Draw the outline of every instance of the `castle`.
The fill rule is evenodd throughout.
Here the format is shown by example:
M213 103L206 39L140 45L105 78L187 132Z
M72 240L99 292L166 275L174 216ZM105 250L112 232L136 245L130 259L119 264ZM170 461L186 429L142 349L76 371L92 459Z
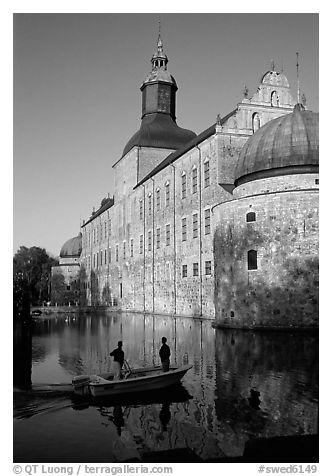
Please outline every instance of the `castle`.
M257 90L250 98L246 89L242 99L232 111L224 117L217 116L216 121L199 135L176 124L176 81L168 70L168 59L159 33L156 53L151 58L152 67L141 87L142 97L142 114L140 128L125 145L122 156L113 165L115 180L114 196L103 199L100 206L83 224L79 236L67 241L60 252L60 266L53 271L64 276L65 292L72 292L72 283L79 283L80 290L75 292L81 306L110 306L123 310L159 314L198 316L214 319L220 325L235 327L316 327L318 318L318 114L306 110L299 100L295 103L291 95L288 81L283 72L276 72L274 65L263 75Z

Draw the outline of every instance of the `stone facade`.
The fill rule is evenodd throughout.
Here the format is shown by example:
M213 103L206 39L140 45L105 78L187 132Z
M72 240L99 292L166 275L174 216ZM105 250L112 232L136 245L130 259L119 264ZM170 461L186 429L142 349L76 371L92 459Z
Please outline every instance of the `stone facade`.
M114 203L109 209L96 213L82 228L83 240L81 277L84 294L83 302L89 305L115 305L123 310L190 316L204 316L212 319L215 315L214 295L215 291L213 208L220 203L233 201L232 191L234 187L234 169L242 147L253 134L255 127L260 127L270 120L292 111L294 102L290 94L288 82L284 76L272 71L264 75L256 93L250 98L245 97L230 114L222 118L218 117L215 123L182 148L173 151L163 148L135 146L114 164L115 182ZM271 97L274 91L279 101L274 104Z
M313 174L297 175L268 178L251 182L234 190L234 200L219 205L213 209L213 220L215 225L214 246L216 287L215 296L216 321L225 326L256 327L313 327L318 325L318 174ZM256 254L256 261L251 264L249 254L252 249Z

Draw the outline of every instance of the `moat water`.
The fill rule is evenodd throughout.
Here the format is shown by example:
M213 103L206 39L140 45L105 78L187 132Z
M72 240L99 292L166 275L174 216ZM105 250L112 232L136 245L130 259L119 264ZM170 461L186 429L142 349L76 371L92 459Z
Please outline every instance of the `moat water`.
M253 438L267 438L279 436L316 434L318 430L318 336L304 333L262 332L214 329L208 320L112 313L107 315L55 316L33 320L30 332L17 327L14 331L14 462L116 462L141 459L143 455L176 449L189 449L203 460L227 457L241 456L246 442ZM123 399L117 402L107 401L96 404L78 401L73 395L70 384L73 376L88 373L97 373L109 370L112 364L109 353L121 338L126 359L134 367L159 364L158 354L162 336L166 336L171 349L171 362L178 364L189 363L193 365L180 386L163 393L144 394L137 399Z

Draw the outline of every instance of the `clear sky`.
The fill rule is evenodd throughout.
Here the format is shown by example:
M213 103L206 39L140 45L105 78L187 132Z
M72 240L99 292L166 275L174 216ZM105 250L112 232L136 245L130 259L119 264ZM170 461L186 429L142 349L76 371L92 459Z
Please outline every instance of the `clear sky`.
M156 48L158 29L158 14L31 14L15 13L14 18L14 254L20 246L40 246L57 256L64 241L80 233L80 220L89 218L93 207L98 208L103 197L113 194L113 177L112 166L120 157L125 144L140 125L141 109L141 96L140 87L150 69L150 59ZM252 14L167 14L161 14L162 35L165 51L169 59L168 69L177 81L177 124L198 133L210 126L215 120L218 113L222 116L231 111L242 98L244 83L248 86L251 95L257 88L260 78L270 67L273 58L278 69L283 68L296 98L296 52L299 52L301 90L306 94L308 110L318 111L318 14L288 13Z

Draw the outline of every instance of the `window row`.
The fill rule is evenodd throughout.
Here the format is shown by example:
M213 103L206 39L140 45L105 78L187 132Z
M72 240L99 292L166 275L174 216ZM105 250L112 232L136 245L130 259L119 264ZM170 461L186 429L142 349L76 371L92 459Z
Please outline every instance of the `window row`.
M91 255L86 261L87 267L91 269L91 267L98 268L111 262L111 249L105 249L93 254L91 259ZM247 270L258 270L257 257L257 251L252 249L247 252ZM211 261L205 261L205 275L211 275ZM193 263L192 274L194 276L198 276L198 263ZM134 240L130 239L130 257L134 257ZM188 277L188 269L187 265L182 265L182 277ZM156 236L157 248L160 249L160 228L158 228ZM140 235L139 242L139 249L141 255L143 252L143 235ZM115 261L119 262L119 245L116 245L115 250ZM149 232L148 237L148 250L151 250L152 244L151 245L152 236L152 232ZM123 259L126 259L126 242L123 242ZM166 226L166 245L168 243L167 238L170 232L169 225Z
M205 269L204 269L206 277L207 276L211 276L212 272L212 270L211 261L205 261ZM199 275L199 266L198 262L194 262L192 266L192 276L194 277L198 277ZM187 264L183 264L182 267L182 277L184 278L188 277L188 266Z
M208 160L203 163L203 180L204 188L209 187L210 183L210 163ZM198 175L196 166L194 166L192 170L191 177L191 189L193 194L196 194L198 190ZM183 199L187 197L188 185L188 180L187 173L183 172L181 176L181 196ZM160 211L162 206L161 193L161 189L157 187L155 194L156 201L155 205L156 211ZM168 207L170 204L170 183L166 181L165 188L165 207ZM152 214L153 206L153 196L151 191L147 198L147 210L149 215ZM143 199L139 199L139 215L141 221L144 215L144 210Z
M89 231L84 230L82 238L83 243L83 247L91 247L92 244L96 244L101 242L111 236L111 220L109 219L100 224L95 226L96 227Z

